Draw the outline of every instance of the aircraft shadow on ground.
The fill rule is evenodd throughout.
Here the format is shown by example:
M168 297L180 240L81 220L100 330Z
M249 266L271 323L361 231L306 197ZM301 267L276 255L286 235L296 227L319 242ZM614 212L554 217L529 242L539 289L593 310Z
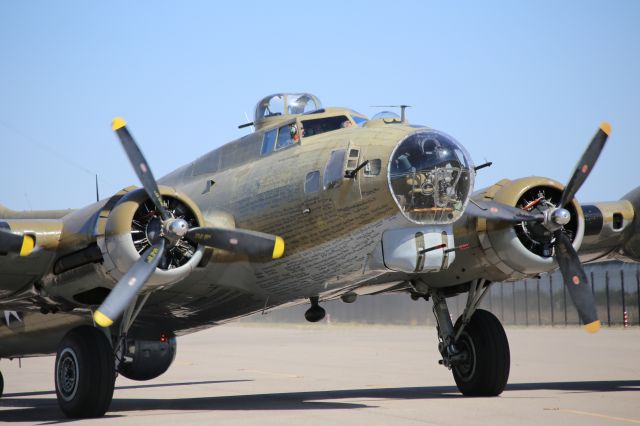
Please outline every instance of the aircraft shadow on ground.
M343 399L391 399L418 400L464 398L453 385L429 387L376 388L282 393L273 393L187 398L152 399L132 398L127 399L117 398L117 392L106 417L120 417L119 412L165 410L205 411L294 410L350 409L367 408L376 408L375 401L333 401ZM27 396L36 396L54 394L50 391L42 392L7 394L0 401L0 407L4 408L0 413L0 422L37 422L43 424L63 423L73 421L64 417L58 407L56 398L23 398ZM640 380L615 381L561 382L529 383L515 383L507 386L505 397L511 391L552 390L575 392L640 392ZM239 382L245 380L232 380L228 381L205 381L117 387L115 389L138 389L154 387L189 386L220 383Z

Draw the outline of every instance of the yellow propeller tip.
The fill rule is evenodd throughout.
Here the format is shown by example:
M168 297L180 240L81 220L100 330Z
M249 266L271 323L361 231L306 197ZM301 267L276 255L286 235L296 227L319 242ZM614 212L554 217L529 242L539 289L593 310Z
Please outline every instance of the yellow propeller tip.
M601 324L600 320L597 320L585 325L584 326L585 330L590 333L596 333L601 328Z
M272 257L273 259L277 259L283 256L285 247L284 241L281 237L277 236L276 236L273 253Z
M124 119L120 117L116 117L112 122L112 130L115 131L121 128L126 126L126 123Z
M102 327L108 327L113 324L113 320L112 320L102 313L100 311L96 310L93 315L94 321L99 325Z
M609 136L611 133L612 128L611 127L610 123L606 122L602 122L600 126L600 129Z
M24 235L23 237L23 241L20 252L20 256L28 256L33 250L35 246L35 238L29 235Z

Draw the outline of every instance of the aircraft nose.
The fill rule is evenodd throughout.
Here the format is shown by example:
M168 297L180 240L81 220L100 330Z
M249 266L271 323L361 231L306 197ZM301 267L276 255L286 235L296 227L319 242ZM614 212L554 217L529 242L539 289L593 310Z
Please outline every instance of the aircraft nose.
M463 213L473 189L475 172L471 158L462 145L450 136L440 131L428 129L415 132L402 139L391 153L388 172L388 181L396 204L406 218L417 224L445 224L455 222Z

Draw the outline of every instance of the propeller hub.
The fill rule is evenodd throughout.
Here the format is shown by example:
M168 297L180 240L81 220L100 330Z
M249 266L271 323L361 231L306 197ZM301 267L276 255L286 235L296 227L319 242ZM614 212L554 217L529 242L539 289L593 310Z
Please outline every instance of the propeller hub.
M182 219L174 219L170 220L166 226L167 233L172 236L176 237L181 238L188 232L189 226L186 220Z
M570 212L566 209L562 208L558 208L553 210L550 216L551 220L557 225L563 226L569 223L571 219L571 215Z

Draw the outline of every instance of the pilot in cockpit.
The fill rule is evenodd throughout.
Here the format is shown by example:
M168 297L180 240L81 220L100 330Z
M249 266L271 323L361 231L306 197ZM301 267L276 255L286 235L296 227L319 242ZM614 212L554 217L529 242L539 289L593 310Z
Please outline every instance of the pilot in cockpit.
M293 123L289 125L291 138L294 143L298 143L300 140L300 138L305 136L304 129L301 123L298 129L298 126L294 123Z

